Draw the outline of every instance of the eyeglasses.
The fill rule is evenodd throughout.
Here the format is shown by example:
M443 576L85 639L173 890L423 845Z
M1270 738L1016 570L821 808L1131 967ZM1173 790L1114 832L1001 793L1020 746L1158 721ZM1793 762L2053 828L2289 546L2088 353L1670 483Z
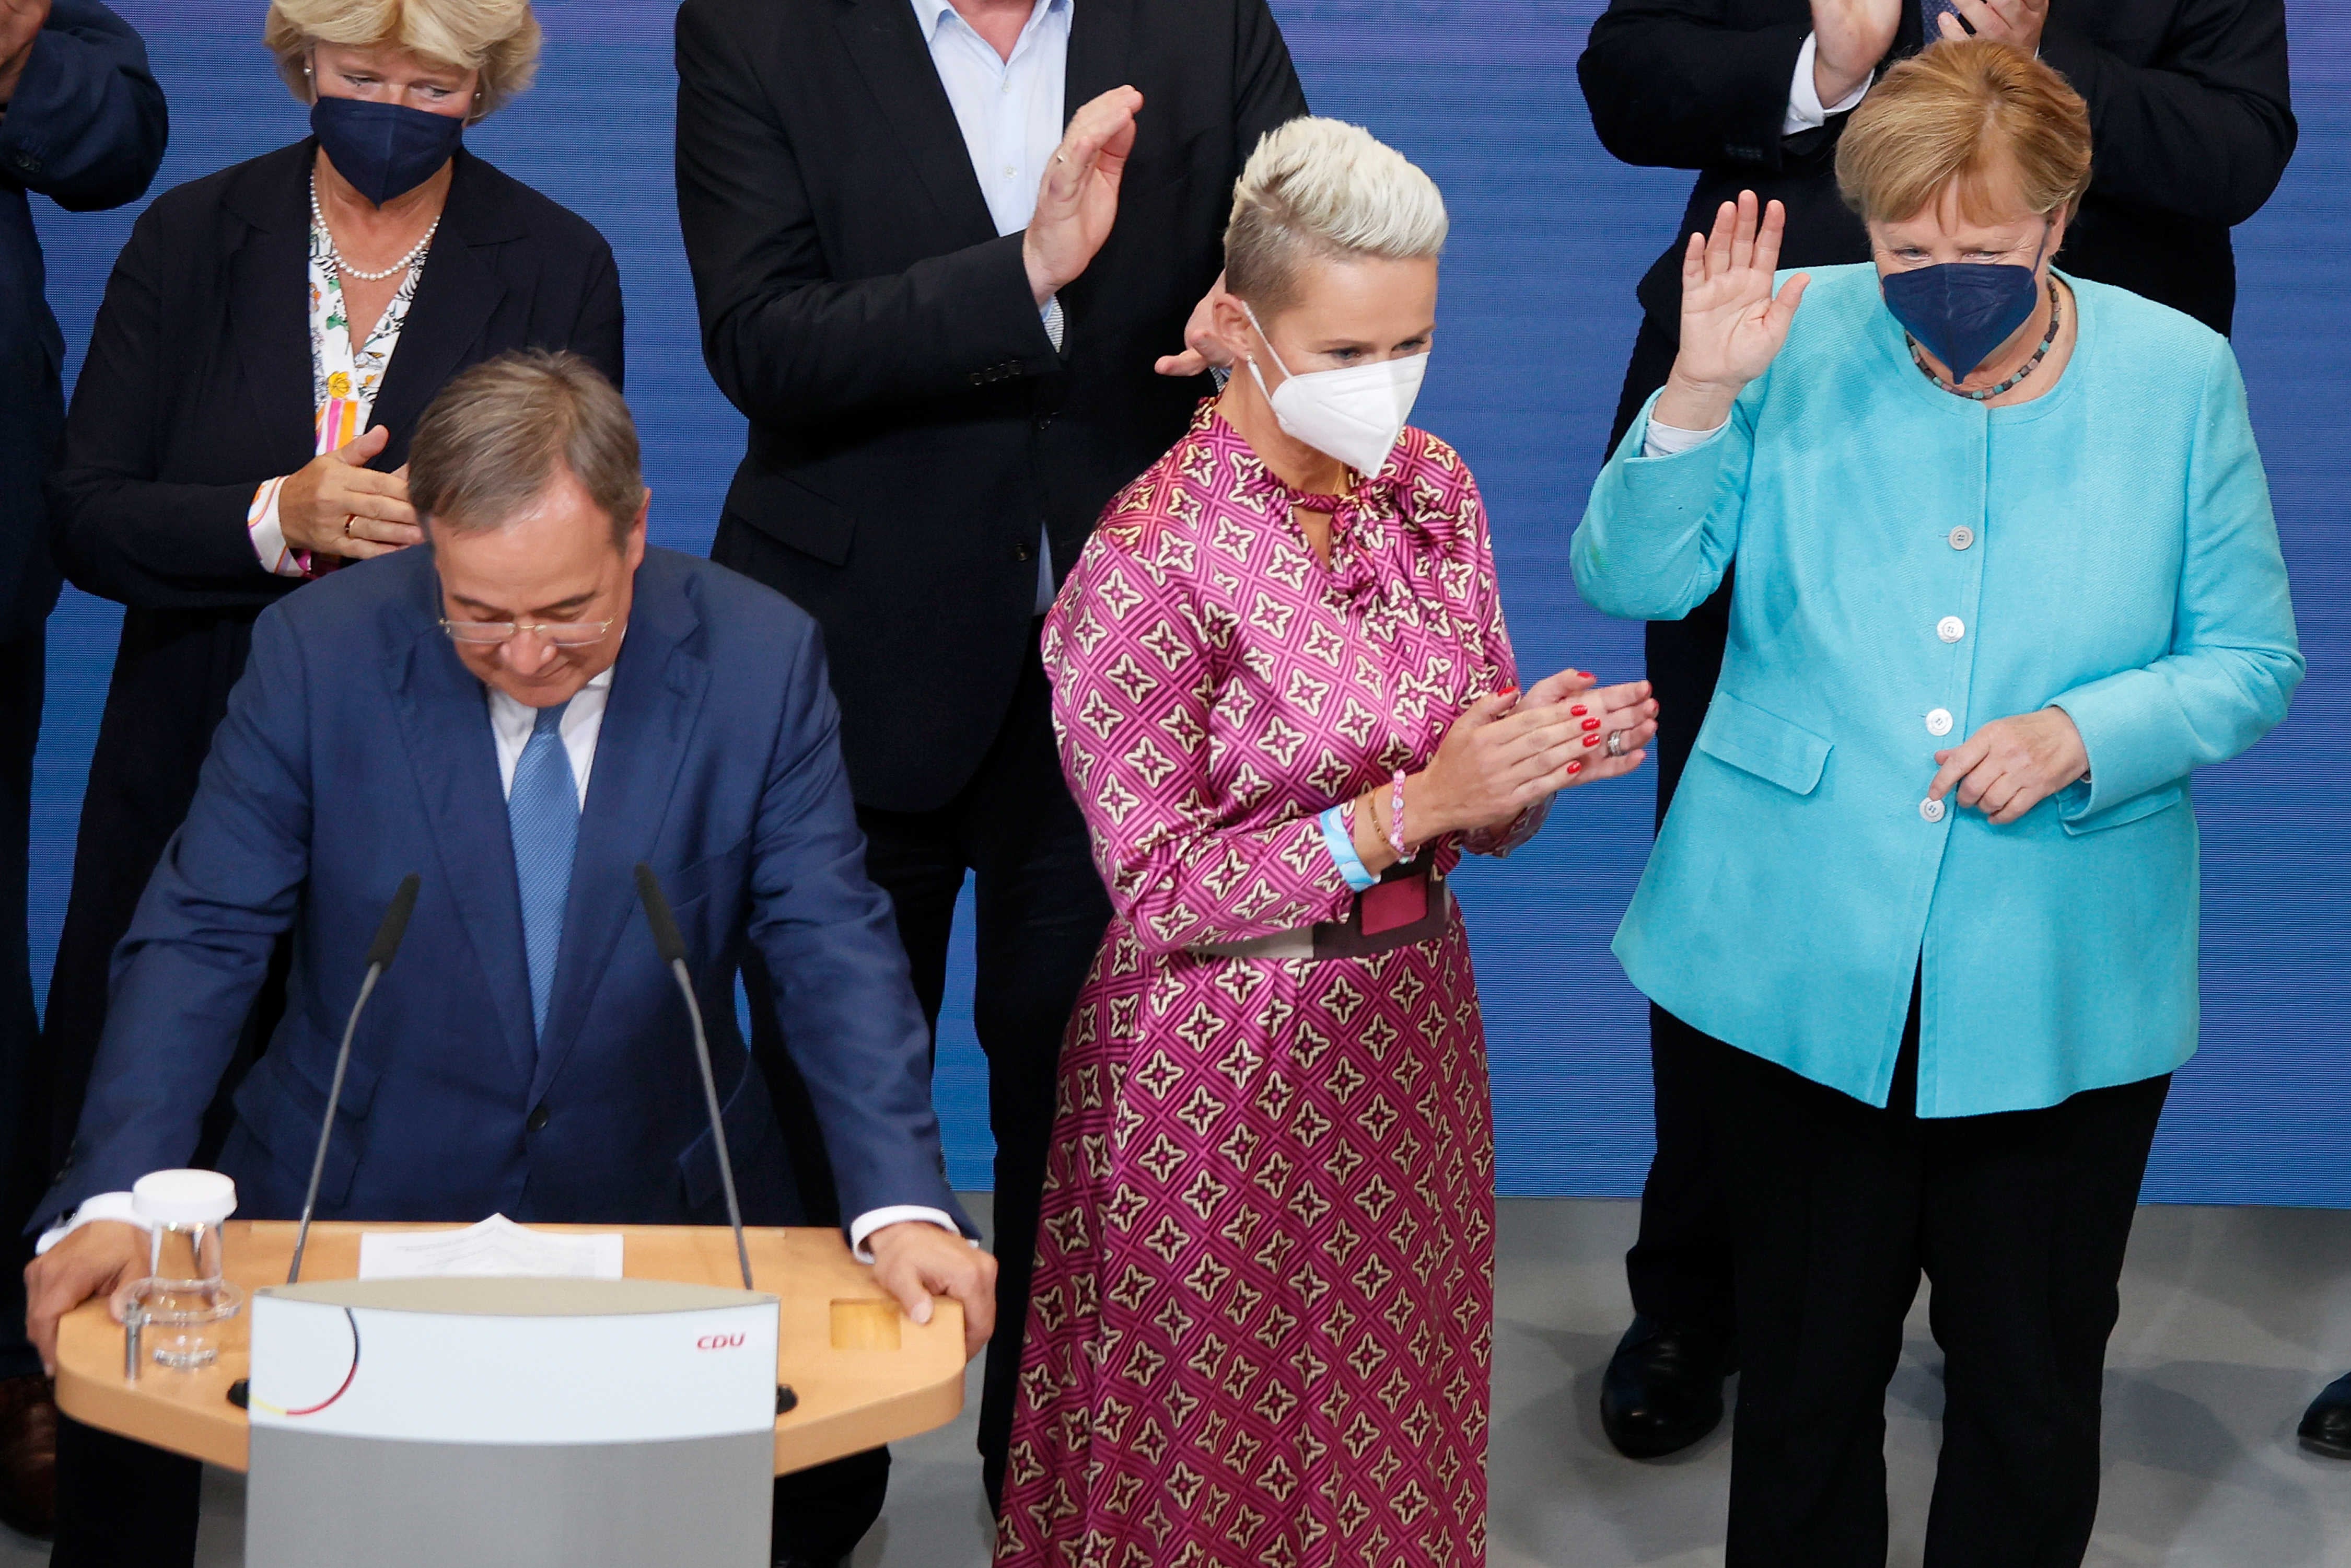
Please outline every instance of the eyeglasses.
M501 644L521 632L530 632L555 647L565 648L589 646L602 641L618 618L594 622L547 623L453 620L444 617L439 623L455 643L477 645Z

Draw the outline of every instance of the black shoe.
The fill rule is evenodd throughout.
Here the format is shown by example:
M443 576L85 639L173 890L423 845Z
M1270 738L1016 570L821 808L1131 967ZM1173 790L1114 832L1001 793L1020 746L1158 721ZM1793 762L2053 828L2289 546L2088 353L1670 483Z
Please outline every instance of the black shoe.
M2347 1374L2329 1385L2310 1405L2297 1430L2303 1448L2329 1458L2351 1460L2351 1374Z
M1724 1415L1723 1383L1736 1364L1732 1348L1716 1335L1677 1329L1644 1316L1636 1316L1611 1359L1604 1379L1600 1415L1605 1434L1619 1452L1632 1458L1657 1458L1690 1447L1712 1432Z

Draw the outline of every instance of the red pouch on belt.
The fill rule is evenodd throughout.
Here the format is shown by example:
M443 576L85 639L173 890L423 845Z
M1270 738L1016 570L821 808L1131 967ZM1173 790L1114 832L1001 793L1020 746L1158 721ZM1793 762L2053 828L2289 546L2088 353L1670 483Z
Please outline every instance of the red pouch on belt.
M1427 916L1429 883L1424 873L1394 880L1383 881L1360 895L1362 932L1367 937L1417 923Z

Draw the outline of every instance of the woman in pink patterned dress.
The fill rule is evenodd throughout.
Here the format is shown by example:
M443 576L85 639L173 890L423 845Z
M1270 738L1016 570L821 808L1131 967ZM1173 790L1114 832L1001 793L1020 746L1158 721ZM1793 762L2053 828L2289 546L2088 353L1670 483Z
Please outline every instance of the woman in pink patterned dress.
M1464 849L1500 854L1531 835L1556 789L1637 767L1655 725L1646 684L1603 689L1570 670L1518 693L1477 487L1451 448L1403 424L1426 359L1446 214L1427 176L1355 127L1302 119L1267 136L1238 183L1212 336L1244 366L1181 443L1111 505L1049 619L1044 644L1063 758L1117 911L1068 1032L998 1555L999 1564L1143 1568L1482 1565L1491 1297L1492 1147L1483 1037L1466 937L1443 881Z

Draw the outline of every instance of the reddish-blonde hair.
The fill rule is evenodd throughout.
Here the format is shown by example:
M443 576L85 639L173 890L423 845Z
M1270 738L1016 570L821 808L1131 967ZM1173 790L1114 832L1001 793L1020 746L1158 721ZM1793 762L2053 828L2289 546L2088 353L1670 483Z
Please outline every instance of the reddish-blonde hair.
M1844 200L1866 221L1900 222L1930 209L1954 186L1966 217L1981 223L2014 211L2013 202L2043 217L2075 201L2090 183L2092 145L2087 105L2057 71L2014 47L1987 38L1938 42L1891 68L1854 111L1839 141L1835 168Z

